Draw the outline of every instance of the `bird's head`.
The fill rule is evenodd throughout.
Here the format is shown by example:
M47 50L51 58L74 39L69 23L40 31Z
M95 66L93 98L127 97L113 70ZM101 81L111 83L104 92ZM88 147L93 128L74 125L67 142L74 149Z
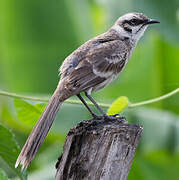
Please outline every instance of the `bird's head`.
M159 21L152 19L148 18L148 17L141 13L129 13L120 17L116 22L112 28L113 29L117 31L120 35L121 36L129 38L132 40L137 42L141 37L147 28L149 24L159 23Z

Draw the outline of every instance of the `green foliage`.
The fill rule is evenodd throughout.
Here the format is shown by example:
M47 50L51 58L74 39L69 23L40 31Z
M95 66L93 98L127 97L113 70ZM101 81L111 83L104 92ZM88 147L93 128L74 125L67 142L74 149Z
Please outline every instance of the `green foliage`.
M21 99L14 99L14 103L18 119L24 123L25 124L29 126L31 126L35 125L36 122L39 118L43 111L45 107L46 103L38 103L33 105Z
M166 150L172 154L174 153L178 153L179 151L179 133L178 135L179 129L179 116L176 115L170 112L164 111L159 110L151 108L137 108L139 109L134 109L130 114L131 118L131 122L138 124L140 124L144 128L141 141L140 142L140 150L144 152L148 152Z
M0 170L0 180L8 180L8 178L5 173L1 168Z
M26 179L25 172L23 174L20 169L21 168L14 168L15 164L18 154L20 153L19 148L16 142L12 133L6 128L1 125L0 126L0 156L8 165L12 170L12 171L18 175L20 179L24 180Z
M165 151L154 151L146 154L136 153L136 155L134 161L132 165L131 170L128 177L128 180L138 180L136 179L145 180L170 180L168 179L174 180L178 180L178 174L179 160L179 156L178 154L174 154L172 155L169 153Z
M18 121L20 120L21 123L21 127L18 126L15 124L14 128L19 131L20 131L22 130L18 128L22 128L22 127L28 129L25 131L29 131L35 125L43 111L47 103L38 103L32 104L24 100L17 98L15 98L14 101L14 105ZM57 129L57 134L54 129L52 133L51 132L47 139L47 142L53 143L54 142L57 140L61 142L61 143L64 142L65 137L64 133L64 129L66 130L65 133L68 131L63 123L62 128L62 130L58 128ZM59 119L58 116L57 119Z
M166 180L170 179L174 180L178 180L179 155L179 117L172 113L150 108L138 108L130 113L128 119L131 119L131 122L142 125L143 127L143 132L141 140L139 145L138 150L131 168L128 179L131 180L138 180L136 179L144 180Z
M16 120L16 117L12 111L9 106L3 105L1 108L1 120L4 124L8 125L9 128L15 130L16 128L16 130L24 133L30 130L29 129L29 128L24 126L21 122Z
M129 102L128 98L124 96L120 96L122 97L117 98L112 104L109 108L107 112L108 115L112 115L121 113L123 110L124 109L128 106Z

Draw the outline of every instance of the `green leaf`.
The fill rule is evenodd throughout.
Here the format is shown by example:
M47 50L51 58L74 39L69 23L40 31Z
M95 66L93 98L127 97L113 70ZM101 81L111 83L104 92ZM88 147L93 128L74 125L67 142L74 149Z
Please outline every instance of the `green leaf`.
M178 154L174 154L172 155L165 151L154 151L154 152L142 154L143 153L136 153L131 169L129 173L128 180L166 180L170 179L174 180L178 180L178 174L179 160L179 156Z
M19 153L19 148L14 138L14 135L6 128L1 125L0 126L0 156L8 165L19 177L20 179L25 180L26 178L26 173L24 170L23 174L20 169L21 168L15 168L14 166Z
M33 127L38 120L40 116L44 110L45 107L47 103L41 103L31 104L21 99L14 99L15 111L16 109L17 116L18 118L21 122L29 127ZM64 135L64 130L66 134L67 132L71 126L70 127L65 124L57 126L56 123L57 123L56 121L54 127L57 127L57 131L53 133L51 133L51 136L48 136L48 139L52 141L56 141L57 139L63 141L64 141L65 136ZM68 125L69 124L71 124L71 122L72 121L66 121ZM59 126L63 129L62 130L60 129L59 131Z
M126 96L122 96L120 97L112 103L112 104L109 108L107 114L110 115L119 114L122 110L123 112L123 108L124 109L128 106L129 102L128 98Z
M8 180L8 178L5 173L1 168L0 170L0 180Z
M10 106L4 105L2 106L1 107L1 113L0 115L3 123L6 124L7 124L8 128L22 132L25 132L29 131L30 128L25 125L19 121L17 121L17 119L13 112L12 111L9 107Z
M39 118L43 111L45 107L46 103L38 103L33 105L21 99L14 99L14 103L18 119L24 123L25 124L29 126L33 126Z
M167 150L172 153L174 152L178 152L179 150L179 120L179 116L173 113L156 109L152 108L139 108L137 109L132 111L133 123L142 125L144 129L140 143L140 150L144 152L148 152L161 150L163 149Z

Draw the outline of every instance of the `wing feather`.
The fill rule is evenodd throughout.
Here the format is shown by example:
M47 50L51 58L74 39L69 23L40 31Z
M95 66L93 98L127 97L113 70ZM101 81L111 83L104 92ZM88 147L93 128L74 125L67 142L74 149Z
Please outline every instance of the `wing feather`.
M78 92L84 91L103 82L113 74L119 73L123 68L129 55L130 47L113 32L112 31L103 34L87 42L75 51L69 56L65 60L60 69L61 75L61 79L65 79L65 86L70 89L77 93Z
M73 90L75 94L80 93L82 91L86 91L90 89L90 88L95 86L101 83L107 79L105 78L103 78L94 74L92 67L89 63L86 63L86 65L84 65L76 69L66 78L66 82L65 87L66 85L67 89L71 89Z

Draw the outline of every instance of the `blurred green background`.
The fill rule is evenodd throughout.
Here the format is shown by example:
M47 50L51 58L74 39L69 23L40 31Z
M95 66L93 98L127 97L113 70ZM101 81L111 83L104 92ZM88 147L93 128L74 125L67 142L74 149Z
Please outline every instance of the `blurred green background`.
M131 102L138 102L160 96L169 92L179 87L179 1L175 0L156 0L124 0L65 0L38 0L25 1L23 0L0 0L0 89L12 92L37 96L50 96L55 89L59 79L58 74L58 69L65 58L78 47L89 39L107 30L119 17L125 13L134 11L141 12L152 18L159 20L162 23L150 26L136 48L125 70L120 74L119 78L108 87L101 91L93 94L98 102L111 103L120 96L127 96ZM144 127L143 135L134 160L128 179L131 180L175 180L179 179L179 96L178 94L165 100L149 105L136 108L126 109L123 113L127 118L131 122L139 124ZM44 103L14 99L0 96L0 125L2 125L2 131L0 127L0 158L0 177L6 178L1 171L6 173L11 180L18 175L23 179L19 169L15 170L13 166L19 150L17 143L22 147L32 127L37 120L45 105ZM51 132L28 171L28 179L54 179L55 171L55 163L62 149L65 136L69 129L80 121L91 117L82 105L74 105L64 104L59 113ZM4 146L8 143L14 144L11 146ZM12 133L16 135L11 137Z

